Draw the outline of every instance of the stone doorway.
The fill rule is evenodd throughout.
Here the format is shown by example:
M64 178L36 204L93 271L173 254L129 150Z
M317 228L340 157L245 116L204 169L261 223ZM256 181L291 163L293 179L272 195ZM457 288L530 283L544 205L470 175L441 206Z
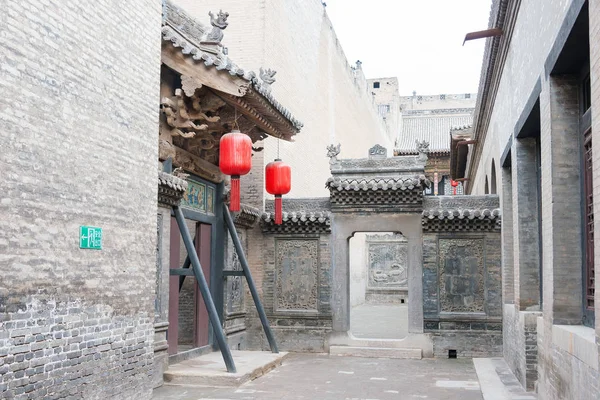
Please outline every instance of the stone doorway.
M363 339L404 339L408 334L408 240L399 232L383 232L379 233L363 232L357 232L349 240L350 296L350 332L355 337Z

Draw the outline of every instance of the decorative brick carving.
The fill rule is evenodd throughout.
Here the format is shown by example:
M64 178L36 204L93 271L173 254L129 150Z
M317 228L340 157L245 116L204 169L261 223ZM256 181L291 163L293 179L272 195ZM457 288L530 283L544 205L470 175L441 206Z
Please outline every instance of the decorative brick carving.
M225 286L226 305L225 309L227 317L246 312L244 298L244 278L239 276L227 276ZM241 262L231 240L228 237L227 256L227 270L240 271L242 270ZM237 231L243 244L245 237L245 232Z
M387 155L387 149L380 145L378 144L369 149L369 158L377 158L384 157L384 159Z
M275 245L276 250L275 293L275 311L291 311L318 312L319 263L319 239L300 240L296 239L277 239Z
M484 239L439 239L438 245L439 251L438 267L440 304L441 312L484 312L484 289Z

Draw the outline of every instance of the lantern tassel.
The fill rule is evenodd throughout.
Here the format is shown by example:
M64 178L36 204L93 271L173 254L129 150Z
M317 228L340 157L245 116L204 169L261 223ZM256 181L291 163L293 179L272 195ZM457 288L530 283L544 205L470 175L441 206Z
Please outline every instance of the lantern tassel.
M240 182L239 175L233 175L231 178L231 187L230 206L229 208L231 212L236 212L240 210Z
M281 195L276 195L275 198L275 224L277 225L281 225L282 223L282 199Z

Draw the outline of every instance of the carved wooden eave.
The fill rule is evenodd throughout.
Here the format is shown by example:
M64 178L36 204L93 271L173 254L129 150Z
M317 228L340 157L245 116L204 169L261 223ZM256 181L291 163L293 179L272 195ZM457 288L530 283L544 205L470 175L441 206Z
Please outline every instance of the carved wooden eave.
M199 22L191 18L180 8L167 1L165 7L162 32L162 60L165 65L183 76L189 77L198 83L198 89L203 86L208 88L250 121L260 130L269 135L290 141L302 128L302 123L293 117L291 113L277 101L271 92L270 86L274 81L275 70L261 70L259 78L255 72L245 70L233 63L220 43L222 31L227 25L226 21L227 13L219 13L225 18L216 24L211 14L213 29L211 35L219 38L219 42L206 42L209 30Z

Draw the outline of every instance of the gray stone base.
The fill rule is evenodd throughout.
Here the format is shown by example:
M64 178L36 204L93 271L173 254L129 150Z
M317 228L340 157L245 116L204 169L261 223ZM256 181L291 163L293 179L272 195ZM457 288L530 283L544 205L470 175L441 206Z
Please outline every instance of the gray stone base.
M349 332L340 333L338 332L332 332L329 336L327 343L327 351L336 346L361 347L377 348L396 349L415 349L419 350L424 358L429 358L433 357L433 345L430 334L410 333L406 338L400 339L363 339L355 337Z
M265 374L280 365L288 353L283 352L276 354L268 352L250 351L233 351L232 356L238 372L232 373L227 372L222 356L220 352L215 352L199 357L187 360L180 363L171 365L164 375L165 382L169 384L188 385L233 386L238 386L244 383L257 378Z
M365 297L366 303L371 304L404 304L408 303L408 290L388 289L367 289Z
M503 343L501 331L470 331L466 332L456 331L440 331L431 334L433 344L434 356L437 358L449 358L449 350L456 350L456 354L458 358L494 357L502 357Z
M245 330L230 334L227 335L227 341L230 349L235 350L248 350L247 339L247 335Z
M153 388L155 388L163 385L163 375L169 364L168 346L166 334L168 326L168 322L159 322L154 324L154 367L152 371L152 382Z

